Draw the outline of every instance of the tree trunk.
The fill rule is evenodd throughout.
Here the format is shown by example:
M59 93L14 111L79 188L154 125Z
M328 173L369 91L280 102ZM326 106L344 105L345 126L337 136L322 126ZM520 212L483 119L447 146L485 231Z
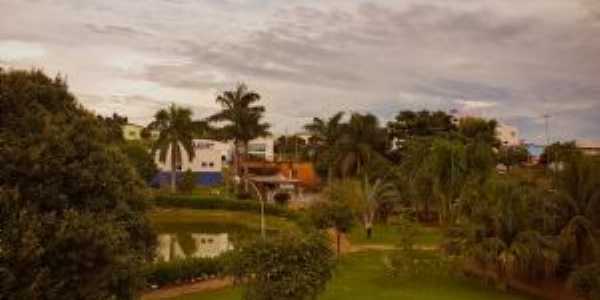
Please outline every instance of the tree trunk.
M340 255L341 249L340 251L341 243L341 236L340 231L336 229L336 247L337 245L336 251L338 258Z
M242 173L242 177L244 185L244 192L248 192L249 188L248 186L247 175L247 167L245 167ZM243 141L243 154L242 159L243 161L247 161L248 159L248 141Z
M333 181L333 167L331 163L330 163L328 167L327 175L328 177L328 185L331 185Z
M175 156L175 144L172 144L171 147L171 154L170 152L171 160L171 192L174 193L176 192L176 162L177 160Z
M236 195L239 191L239 185L241 183L236 180L241 180L240 171L240 158L239 147L239 143L236 139L234 142L233 160L234 178L234 188Z

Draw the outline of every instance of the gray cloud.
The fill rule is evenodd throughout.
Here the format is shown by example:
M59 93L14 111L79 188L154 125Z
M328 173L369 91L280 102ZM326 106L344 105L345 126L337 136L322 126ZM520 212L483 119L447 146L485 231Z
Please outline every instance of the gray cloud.
M167 103L165 99L178 99L178 103L195 107L200 116L215 110L214 97L219 92L243 80L262 94L269 113L269 120L276 122L275 130L298 129L301 123L316 115L322 116L340 110L371 111L388 120L400 109L443 109L458 108L518 125L525 138L539 140L541 130L540 116L547 112L554 115L553 122L562 129L557 138L600 138L595 129L600 123L590 112L598 109L600 98L600 61L596 58L600 50L600 5L594 0L564 1L428 1L406 0L391 2L382 0L317 2L313 1L231 0L227 1L153 0L146 5L117 1L23 2L8 0L0 6L13 11L15 15L0 19L0 39L42 43L48 50L48 55L36 61L11 62L11 66L22 67L37 63L54 71L64 71L74 78L73 87L81 95L96 95L85 100L86 105L108 113L118 109L140 119L151 117L151 111ZM20 26L13 26L26 15L30 17ZM473 103L495 103L479 106L473 109Z

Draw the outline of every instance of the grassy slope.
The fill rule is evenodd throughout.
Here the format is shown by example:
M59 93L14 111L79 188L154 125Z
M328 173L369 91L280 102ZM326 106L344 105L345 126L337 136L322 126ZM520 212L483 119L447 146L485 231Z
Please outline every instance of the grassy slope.
M491 287L484 286L475 281L464 279L447 278L426 280L412 280L404 281L392 279L386 275L383 260L384 252L365 252L350 255L343 257L336 271L335 277L328 286L326 292L318 299L323 300L337 300L348 299L357 300L380 299L415 300L477 300L481 299L492 300L525 300L530 298L498 291ZM175 300L226 300L241 299L241 292L238 288L215 292L181 297Z
M367 239L365 231L361 225L354 226L349 235L349 238L352 244L356 245L373 244L377 244L396 245L398 242L398 231L397 227L380 224L375 224L373 231L373 235L371 239ZM442 239L442 232L440 228L434 227L428 227L422 226L418 228L420 232L415 242L418 246L434 246L439 245Z
M240 212L217 210L204 210L182 209L162 209L149 212L149 217L154 224L161 225L168 224L172 225L176 224L182 227L188 227L198 223L219 223L244 226L253 230L260 230L260 215L246 212ZM275 229L286 230L295 228L295 224L281 217L266 216L266 225L267 229Z

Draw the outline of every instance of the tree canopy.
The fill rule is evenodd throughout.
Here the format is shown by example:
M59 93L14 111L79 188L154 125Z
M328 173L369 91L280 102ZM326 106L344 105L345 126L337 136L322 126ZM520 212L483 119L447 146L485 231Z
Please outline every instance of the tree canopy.
M0 235L0 279L5 299L134 299L142 283L141 267L154 255L155 237L144 214L146 196L143 183L121 151L110 142L111 137L93 114L83 109L68 89L66 82L60 77L51 79L40 71L0 71L0 165Z

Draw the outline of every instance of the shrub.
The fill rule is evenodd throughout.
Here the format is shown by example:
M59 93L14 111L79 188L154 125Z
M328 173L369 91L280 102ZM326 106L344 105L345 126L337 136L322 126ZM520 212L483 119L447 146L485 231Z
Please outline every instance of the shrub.
M275 203L279 205L287 205L291 197L290 198L290 194L286 193L276 193L274 197Z
M188 170L184 172L182 177L179 183L178 184L178 188L180 192L187 194L191 194L193 191L196 185L195 180L196 182L196 177L193 172L189 169Z
M585 266L578 269L572 273L569 279L569 284L578 296L587 299L600 299L600 264L594 264L592 265Z
M225 269L226 263L226 254L215 258L193 258L179 259L167 262L159 262L149 265L146 270L146 280L147 284L152 285L163 286L169 284L188 282L198 279L205 279L222 275Z
M230 272L237 280L245 284L243 299L261 300L282 299L298 300L315 299L317 295L323 291L327 283L331 279L335 261L327 238L321 234L314 233L303 235L294 234L290 233L267 239L259 239L249 244L236 249L232 254L232 260L230 266Z

